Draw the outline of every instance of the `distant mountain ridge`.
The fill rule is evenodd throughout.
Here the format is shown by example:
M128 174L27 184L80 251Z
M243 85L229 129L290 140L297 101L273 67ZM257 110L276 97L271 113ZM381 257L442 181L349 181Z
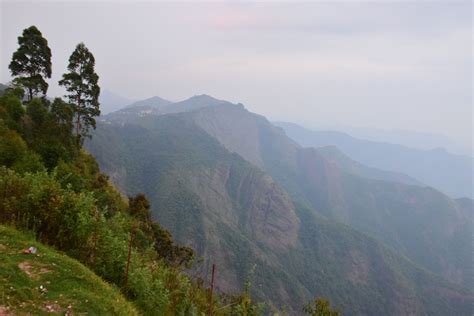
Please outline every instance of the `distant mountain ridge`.
M339 168L344 170L354 175L376 180L380 180L420 186L426 186L426 185L417 180L402 173L382 170L374 168L368 167L351 159L345 155L335 146L326 146L318 148L318 152L324 156L328 160L337 164Z
M101 115L105 115L110 113L121 109L132 102L130 99L123 97L112 92L110 90L104 89L101 93L99 99L100 105Z
M117 111L119 112L124 111L131 112L138 110L151 110L150 114L160 115L181 112L190 111L204 107L214 106L224 104L230 104L230 102L216 99L208 95L202 94L204 95L197 95L183 101L173 102L170 101L157 96L152 97L144 100L138 101L128 105L124 109Z
M172 102L163 98L156 96L130 104L124 108L109 114L106 118L107 120L116 122L121 121L122 123L127 122L141 116L152 115L160 115L183 112L199 109L203 107L214 106L225 104L230 104L229 102L215 99L207 95L203 94L194 96L186 100L178 102Z
M142 100L137 101L127 105L124 109L136 108L141 107L149 107L147 108L159 107L165 105L171 104L172 102L157 96L155 96Z
M474 176L474 159L466 156L451 154L443 149L423 150L411 148L400 145L370 141L355 138L344 133L333 131L311 131L292 123L277 122L276 125L282 127L287 135L295 141L305 147L314 147L335 146L345 154L357 161L368 166L380 169L403 173L412 177L427 185L434 187L455 198L464 197L474 198L473 180Z
M397 144L407 147L425 150L431 150L435 148L444 148L448 151L454 154L474 157L472 151L471 145L457 143L448 137L440 134L421 132L409 130L397 129L364 128L363 127L337 127L332 128L315 128L318 130L332 130L342 132L356 138L370 141Z
M160 115L192 111L208 107L214 107L222 105L230 106L237 109L244 109L243 104L233 104L230 102L216 99L208 95L203 94L194 96L186 100L174 103L157 96L135 102L122 109L108 115L102 119L107 121L120 122L132 122L137 118L149 115ZM366 177L376 179L392 181L410 184L423 185L419 181L403 174L394 172L388 172L365 166L350 159L339 152L337 148L329 146L324 150L320 150L327 158L344 169L352 173ZM253 159L247 159L254 164L261 167L261 163ZM239 133L245 133L244 129ZM218 123L226 124L222 121Z

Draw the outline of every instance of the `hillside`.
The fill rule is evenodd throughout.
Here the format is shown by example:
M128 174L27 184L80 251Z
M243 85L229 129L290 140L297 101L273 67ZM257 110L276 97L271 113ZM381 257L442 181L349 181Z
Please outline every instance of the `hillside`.
M470 262L471 254L471 241L469 237L472 233L473 221L472 215L473 209L460 208L457 202L434 189L406 184L408 178L398 174L383 173L384 177L375 178L368 167L355 169L366 173L358 172L346 167L358 164L354 162L348 164L342 162L351 160L340 153L328 155L328 149L303 148L285 135L284 131L268 122L264 117L252 113L237 105L209 107L196 111L185 113L229 150L238 154L267 172L288 192L293 199L329 218L353 227L384 242L423 267L452 281L474 288ZM334 163L334 156L337 156L338 163ZM403 181L393 182L397 178Z
M124 298L117 289L103 281L87 268L77 261L46 246L36 241L28 234L22 233L11 228L0 225L0 315L37 314L55 313L60 314L80 314L85 313L99 315L139 315L135 307ZM37 254L23 254L23 250L31 247L37 247Z
M318 148L318 153L322 155L328 161L337 165L338 168L343 170L348 173L359 177L376 180L381 180L390 182L401 183L410 185L427 186L417 180L402 173L387 171L366 166L353 160L344 154L335 146L326 146Z
M469 314L473 295L426 272L374 240L346 226L327 220L301 205L294 205L290 196L263 170L224 148L217 140L197 125L194 115L210 109L216 110L229 105L225 104L202 108L195 111L164 115L137 115L128 123L111 119L100 123L92 141L87 147L114 182L128 194L144 191L152 201L153 216L167 227L179 241L193 246L206 259L202 270L206 272L209 264L216 261L219 270L218 287L222 290L235 291L241 287L243 277L257 264L253 281L255 295L276 305L285 304L297 313L298 307L313 296L325 296L342 306L347 314L403 314L410 310L437 314L453 313ZM234 126L226 121L214 120L214 125ZM237 134L228 133L222 135L239 139ZM238 121L242 116L230 115L234 120ZM245 111L242 106L234 106L239 111ZM407 310L399 310L400 306L406 306Z
M311 131L295 124L281 122L276 124L284 129L286 134L295 141L306 147L314 147L335 146L345 154L357 161L371 167L403 173L408 175L453 197L474 197L474 190L472 182L474 175L474 159L466 156L452 154L443 149L421 150L399 145L358 139L344 133L332 131Z
M431 150L435 148L444 148L449 152L462 155L472 156L472 150L470 149L470 145L458 143L451 138L438 132L424 132L412 130L400 129L393 129L361 127L341 127L337 128L326 128L323 130L332 130L345 133L359 139L385 143L396 144L411 148L416 148L424 150Z

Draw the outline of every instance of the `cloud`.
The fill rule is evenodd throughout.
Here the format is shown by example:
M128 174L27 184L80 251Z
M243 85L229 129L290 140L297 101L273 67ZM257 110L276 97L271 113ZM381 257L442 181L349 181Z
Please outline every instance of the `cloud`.
M311 2L190 2L126 1L122 2L62 1L7 1L1 1L1 82L10 80L6 62L17 47L16 38L25 27L35 23L48 39L53 51L53 77L50 81L52 94L62 94L56 83L66 66L68 56L78 42L84 41L95 55L101 84L111 90L134 99L143 98L156 94L171 99L182 99L194 94L207 93L223 99L242 102L254 111L279 119L311 119L316 125L331 121L339 124L399 128L441 133L466 142L470 138L472 123L472 26L472 2L379 1Z

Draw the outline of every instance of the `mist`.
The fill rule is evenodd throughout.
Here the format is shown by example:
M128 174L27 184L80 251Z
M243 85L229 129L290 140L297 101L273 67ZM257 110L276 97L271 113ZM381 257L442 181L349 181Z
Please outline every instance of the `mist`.
M68 57L77 43L83 41L94 54L102 88L135 100L157 95L175 102L204 92L220 99L243 103L249 110L262 114L273 120L297 122L313 128L360 127L388 130L406 130L444 135L464 147L472 147L472 5L471 1L438 3L426 2L349 2L327 3L320 2L291 4L279 3L185 3L157 2L25 1L1 1L1 19L0 81L5 83L11 80L7 65L17 46L17 38L25 27L36 25L48 40L53 54L53 76L49 81L51 95L62 95L63 91L57 86L57 82L65 71Z

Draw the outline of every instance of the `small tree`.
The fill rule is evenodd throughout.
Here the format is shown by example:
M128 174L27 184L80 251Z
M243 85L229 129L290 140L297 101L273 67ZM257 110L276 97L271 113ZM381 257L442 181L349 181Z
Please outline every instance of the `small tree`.
M69 59L68 73L63 74L63 79L59 81L60 85L65 87L68 93L66 96L73 107L75 130L79 146L85 137L89 136L90 127L95 128L96 124L95 117L100 115L99 100L100 88L98 84L99 77L95 72L95 59L93 55L83 43L79 43Z
M310 303L303 307L303 312L304 312L312 316L339 316L340 312L336 309L334 309L330 307L330 303L327 299L321 298L315 298L313 302Z
M148 223L151 222L150 205L150 203L146 197L143 193L138 193L137 195L133 197L129 197L129 211L131 215L139 219L144 222Z
M18 36L19 49L13 53L12 60L9 66L12 76L17 78L13 79L14 84L23 87L27 92L27 101L31 101L34 96L41 92L46 95L48 84L44 79L51 77L52 68L51 63L51 52L47 40L43 37L41 32L35 26L31 26L24 30L22 36Z
M72 116L73 114L71 105L65 102L60 98L55 98L51 104L50 111L55 121L54 123L59 126L63 127L65 135L70 135L72 130Z

